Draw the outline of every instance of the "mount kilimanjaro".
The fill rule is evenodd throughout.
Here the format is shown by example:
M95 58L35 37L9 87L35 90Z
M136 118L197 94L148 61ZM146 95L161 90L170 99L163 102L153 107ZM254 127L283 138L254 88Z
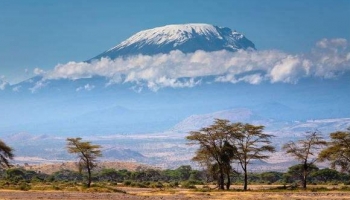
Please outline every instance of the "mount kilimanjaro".
M141 31L135 34L126 40L89 60L99 59L103 57L107 57L114 59L120 56L127 56L139 54L148 55L153 55L161 53L168 53L171 51L178 50L184 53L191 53L198 50L202 50L207 52L223 50L231 51L244 50L255 50L255 45L243 35L226 27L222 27L206 24L183 24L181 25L169 25Z

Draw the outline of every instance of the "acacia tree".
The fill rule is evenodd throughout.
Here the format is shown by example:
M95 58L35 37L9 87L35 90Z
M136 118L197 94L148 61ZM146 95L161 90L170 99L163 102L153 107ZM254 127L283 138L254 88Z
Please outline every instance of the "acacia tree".
M224 190L225 186L224 185L225 174L227 177L227 181L226 188L229 189L230 185L230 173L231 168L230 163L233 157L234 147L228 143L229 131L230 124L228 120L216 119L213 125L203 128L198 131L194 131L190 132L190 135L186 137L186 139L192 141L188 144L193 145L199 145L199 149L197 150L195 155L192 160L196 161L205 166L208 170L218 181L219 190L220 189Z
M300 161L303 167L302 185L305 190L307 186L307 178L310 172L311 166L318 160L317 155L320 150L322 147L327 145L327 143L323 138L318 131L314 131L312 132L307 132L305 135L305 139L299 140L297 142L291 141L287 143L281 148L287 152L285 153L289 154L297 160Z
M78 164L80 172L83 169L87 170L88 174L88 180L87 187L90 187L91 183L91 170L95 167L97 166L97 158L102 156L101 150L101 146L99 145L94 145L87 141L82 141L82 138L67 138L67 146L68 152L73 154L77 154L79 160Z
M340 167L341 171L350 173L350 126L347 131L339 131L331 133L330 134L331 142L330 142L328 147L320 152L319 157L321 161L323 161L327 160L331 162L331 166L334 170L336 167Z
M235 147L234 157L233 159L238 161L244 173L244 190L247 190L248 180L248 166L252 160L262 160L270 157L265 153L270 153L275 152L275 148L269 144L271 144L270 139L274 136L267 134L263 133L264 126L256 126L249 124L235 123L231 124L229 134L230 132L229 142L230 140L231 145Z
M0 141L0 168L9 167L10 165L9 160L12 160L14 156L13 151L14 150L1 140Z

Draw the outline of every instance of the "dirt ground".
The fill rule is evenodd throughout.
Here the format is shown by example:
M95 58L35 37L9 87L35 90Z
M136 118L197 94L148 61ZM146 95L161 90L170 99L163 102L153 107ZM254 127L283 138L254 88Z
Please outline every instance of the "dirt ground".
M127 188L127 194L119 193L96 193L76 192L54 191L22 191L0 190L0 199L92 199L96 200L109 199L115 199L119 200L128 199L133 200L156 199L154 200L163 199L175 200L194 199L210 199L219 200L237 199L242 200L279 199L323 199L327 200L336 199L350 199L350 192L217 192L194 192L196 191L178 189L174 190L164 190L164 191L153 189Z

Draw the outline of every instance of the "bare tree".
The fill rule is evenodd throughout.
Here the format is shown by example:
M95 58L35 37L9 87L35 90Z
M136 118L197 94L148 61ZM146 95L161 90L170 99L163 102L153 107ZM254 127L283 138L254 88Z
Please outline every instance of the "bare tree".
M76 154L78 155L79 160L78 165L79 163L79 170L86 169L88 173L88 180L87 187L90 187L91 183L91 171L97 164L96 158L97 160L97 158L102 156L101 149L100 151L101 147L100 145L94 145L90 143L92 142L82 141L82 138L67 138L67 148L69 153Z
M307 132L305 136L305 139L299 140L297 142L291 141L287 143L282 147L286 152L286 153L292 155L296 160L300 161L303 167L302 185L305 190L307 186L307 178L309 174L310 170L309 169L318 159L317 155L321 149L323 147L327 145L327 143L323 138L318 131L315 131L311 132Z

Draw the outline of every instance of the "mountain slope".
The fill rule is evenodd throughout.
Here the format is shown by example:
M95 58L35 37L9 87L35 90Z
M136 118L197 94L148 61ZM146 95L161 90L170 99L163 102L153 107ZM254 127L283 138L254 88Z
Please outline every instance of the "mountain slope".
M152 55L162 53L169 53L170 51L177 50L187 53L194 52L198 50L209 51L216 51L221 50L236 51L240 49L246 50L251 49L255 49L255 45L243 35L226 27L222 27L206 24L183 24L181 25L169 25L141 31L132 36L118 45L110 49L91 59L99 59L103 57L108 57L112 59L121 56L126 56L139 54Z

